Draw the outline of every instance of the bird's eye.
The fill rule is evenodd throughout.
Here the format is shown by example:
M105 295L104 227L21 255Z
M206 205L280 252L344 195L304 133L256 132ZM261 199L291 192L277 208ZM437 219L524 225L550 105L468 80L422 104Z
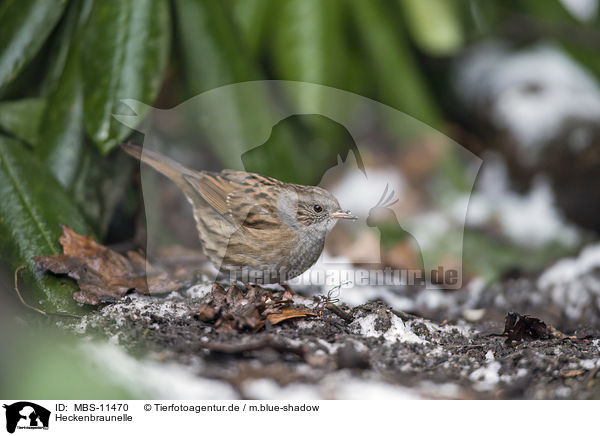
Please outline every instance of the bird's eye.
M323 210L322 206L318 204L315 204L313 207L314 211L318 213L321 213Z

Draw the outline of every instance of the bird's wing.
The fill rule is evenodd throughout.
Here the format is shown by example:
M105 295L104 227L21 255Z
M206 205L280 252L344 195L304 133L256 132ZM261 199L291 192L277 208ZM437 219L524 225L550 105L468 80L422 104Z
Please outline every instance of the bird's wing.
M191 175L185 175L184 178L189 185L212 207L221 215L225 216L229 216L229 207L227 204L227 196L231 193L234 188L229 182L218 175L219 174L203 172Z
M278 186L276 180L238 171L226 170L219 173L204 172L193 176L184 176L186 181L201 195L204 200L220 214L237 225L249 228L262 229L271 228L277 224L276 202L278 198L273 198L273 192ZM264 186L266 180L268 184Z

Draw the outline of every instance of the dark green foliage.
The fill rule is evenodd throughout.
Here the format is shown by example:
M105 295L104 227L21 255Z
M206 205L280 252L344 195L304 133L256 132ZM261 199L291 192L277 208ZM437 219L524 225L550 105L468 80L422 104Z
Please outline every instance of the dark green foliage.
M9 265L13 270L22 265L28 266L26 272L22 272L22 293L36 306L41 302L41 309L49 311L77 311L77 307L72 298L73 291L77 289L73 282L57 278L38 270L32 257L43 254L48 255L61 253L61 249L58 240L62 232L59 224L65 224L83 234L94 234L92 230L85 220L80 210L62 189L57 181L44 165L23 144L5 137L0 137L0 214L0 261Z

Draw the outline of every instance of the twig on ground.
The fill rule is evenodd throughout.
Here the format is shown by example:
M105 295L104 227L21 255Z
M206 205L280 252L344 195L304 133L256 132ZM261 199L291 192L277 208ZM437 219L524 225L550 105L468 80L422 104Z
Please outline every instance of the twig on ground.
M333 303L329 303L325 305L326 310L327 309L348 323L354 322L354 318L351 314L344 311L334 304Z
M314 297L315 299L315 304L313 305L313 309L321 311L323 309L327 309L338 316L348 323L354 322L354 317L350 314L346 312L339 308L336 304L341 300L338 299L341 288L351 282L346 281L335 286L329 290L326 296L323 295Z
M420 319L420 317L395 309L390 309L391 312L400 318L404 321L407 321L416 319Z
M66 313L54 312L46 312L41 309L32 306L25 302L20 292L18 285L18 273L26 266L22 265L15 270L14 275L14 289L17 296L21 303L26 307L31 310L41 314L45 316L59 316L75 318L81 318L81 316Z
M39 313L45 316L49 315L44 311L38 308L32 306L25 302L19 290L18 283L18 274L21 270L25 268L25 267L26 266L22 265L17 268L16 269L14 273L14 289L20 301L23 305L29 309Z

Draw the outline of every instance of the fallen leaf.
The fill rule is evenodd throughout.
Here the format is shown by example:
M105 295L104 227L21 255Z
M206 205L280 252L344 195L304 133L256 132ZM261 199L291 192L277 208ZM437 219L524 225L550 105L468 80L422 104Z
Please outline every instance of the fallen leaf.
M317 316L317 314L306 309L298 308L285 308L279 313L274 313L268 314L266 318L270 323L274 325L279 323L287 319L300 317L313 316Z
M585 369L571 369L573 370L569 370L561 371L560 374L564 377L575 377L583 374L586 372Z
M277 324L287 319L307 316L316 314L308 309L291 307L293 303L293 292L289 289L279 290L266 288L256 285L246 285L244 290L237 286L232 286L226 290L220 284L214 284L210 294L206 299L195 311L197 317L206 322L214 322L214 326L221 332L228 332L234 330L256 332L262 328L267 320L272 324Z
M161 273L154 270L139 253L131 251L124 256L94 241L93 237L78 234L66 226L62 226L64 234L58 239L63 248L63 254L48 256L35 256L34 259L39 267L49 270L56 274L65 274L77 281L80 291L74 293L73 298L80 303L94 305L118 300L131 291L148 294L161 294L173 291L180 287L179 283L169 279L166 273Z
M196 310L196 314L200 320L205 321L211 321L215 320L218 314L218 310L214 306L207 304L203 304Z
M509 312L505 318L505 328L503 334L507 336L506 343L511 343L512 341L531 340L555 338L561 338L565 335L553 327L548 325L538 318L520 314L515 312Z

